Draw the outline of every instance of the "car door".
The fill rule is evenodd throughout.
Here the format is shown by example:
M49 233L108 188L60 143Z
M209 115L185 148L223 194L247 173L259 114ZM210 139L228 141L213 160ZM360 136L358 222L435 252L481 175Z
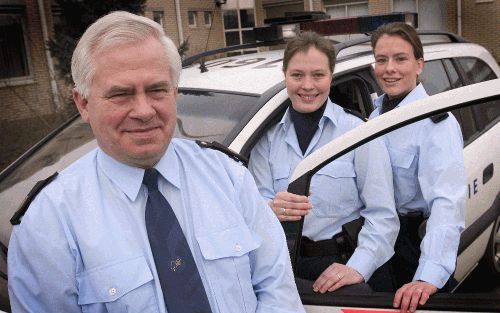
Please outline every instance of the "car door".
M474 110L495 109L500 100L500 79L485 82L460 88L433 96L382 115L358 127L327 144L304 159L295 169L289 181L288 191L297 194L308 195L312 176L324 166L360 146L391 131L437 114L468 107ZM473 262L466 264L460 261L461 257L470 258L463 252L469 250L480 258L484 253L486 243L491 235L493 225L499 215L500 205L498 200L500 188L500 175L488 168L500 166L500 155L497 144L492 140L500 135L500 125L498 116L491 115L492 119L482 133L477 135L478 145L468 145L465 152L466 162L480 164L480 173L488 178L484 185L484 194L478 196L483 201L480 205L468 198L466 212L466 228L461 236L459 260L455 276L471 270L474 266ZM320 312L324 313L337 312L369 312L365 309L380 308L391 309L394 294L373 292L366 286L354 286L341 289L337 292L325 294L315 294L311 288L312 282L297 279L297 285L307 312ZM500 296L496 294L465 294L460 293L448 294L436 294L418 311L455 311L460 312L499 311ZM302 222L284 222L284 226L293 264L297 255L301 237ZM468 179L470 173L476 171L472 165L467 165Z

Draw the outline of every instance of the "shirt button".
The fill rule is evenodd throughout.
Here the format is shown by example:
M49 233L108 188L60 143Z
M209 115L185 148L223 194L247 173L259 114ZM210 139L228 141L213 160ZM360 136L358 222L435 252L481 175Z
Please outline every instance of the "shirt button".
M241 245L237 244L234 246L234 250L237 252L241 251L242 248Z
M117 291L117 289L113 287L109 289L108 292L110 296L112 296L116 295Z

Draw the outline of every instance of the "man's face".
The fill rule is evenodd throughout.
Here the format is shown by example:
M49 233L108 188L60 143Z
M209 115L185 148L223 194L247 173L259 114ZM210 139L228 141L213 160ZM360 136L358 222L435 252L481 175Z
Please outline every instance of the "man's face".
M398 36L383 35L377 42L374 49L375 61L375 75L380 86L383 90L390 98L398 96L409 92L416 87L417 77L423 71L423 59L416 59L414 55L413 48L410 43Z
M285 80L288 94L292 103L293 108L297 111L303 113L310 113L319 109L326 100L329 94L332 75L328 61L328 57L324 53L313 47L304 52L298 52L293 55L289 61L285 75Z
M172 84L167 58L163 48L159 41L155 39L146 39L145 41L111 46L94 55L95 73L90 89L90 95L86 100L74 90L73 94L75 102L83 119L90 124L101 149L115 159L129 165L144 168L151 167L162 157L172 137L176 122L176 105L177 89Z

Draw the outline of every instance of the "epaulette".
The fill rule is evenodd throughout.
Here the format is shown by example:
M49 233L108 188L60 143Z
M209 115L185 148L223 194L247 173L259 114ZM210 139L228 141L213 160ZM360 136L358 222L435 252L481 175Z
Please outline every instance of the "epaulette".
M365 122L369 120L368 119L362 115L362 114L357 111L346 108L343 108L346 113L353 115L359 118Z
M235 152L223 145L215 141L212 141L211 143L204 141L197 140L195 141L200 147L207 148L217 150L227 155L235 161L243 163L243 165L247 166L249 159L240 154Z
M14 214L10 220L11 225L17 225L21 223L21 219L28 209L29 206L33 200L40 191L57 177L58 173L59 172L55 172L54 174L43 180L38 181L28 194L22 203L19 208Z
M435 115L429 118L435 123L438 123L446 119L447 117L448 119L449 113L445 112L445 113Z

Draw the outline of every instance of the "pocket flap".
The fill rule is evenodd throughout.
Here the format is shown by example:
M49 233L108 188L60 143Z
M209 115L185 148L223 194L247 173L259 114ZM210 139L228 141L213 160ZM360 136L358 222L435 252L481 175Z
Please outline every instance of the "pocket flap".
M274 179L284 179L285 177L287 180L290 175L290 168L288 165L280 163L276 164L273 164L271 168L272 175Z
M410 153L406 151L398 149L390 148L389 149L392 165L397 167L409 169L415 157L415 153Z
M318 173L320 175L325 175L336 178L351 177L356 177L355 171L352 163L350 162L337 160L330 163L319 170Z
M199 245L204 258L208 260L212 260L229 257L238 257L244 255L257 248L261 245L262 239L245 226L238 227L233 227L222 231L196 236L197 241Z
M153 276L144 256L141 256L136 258L91 269L83 272L78 275L77 279L79 291L78 304L82 305L94 303L112 302L129 292L152 280Z

